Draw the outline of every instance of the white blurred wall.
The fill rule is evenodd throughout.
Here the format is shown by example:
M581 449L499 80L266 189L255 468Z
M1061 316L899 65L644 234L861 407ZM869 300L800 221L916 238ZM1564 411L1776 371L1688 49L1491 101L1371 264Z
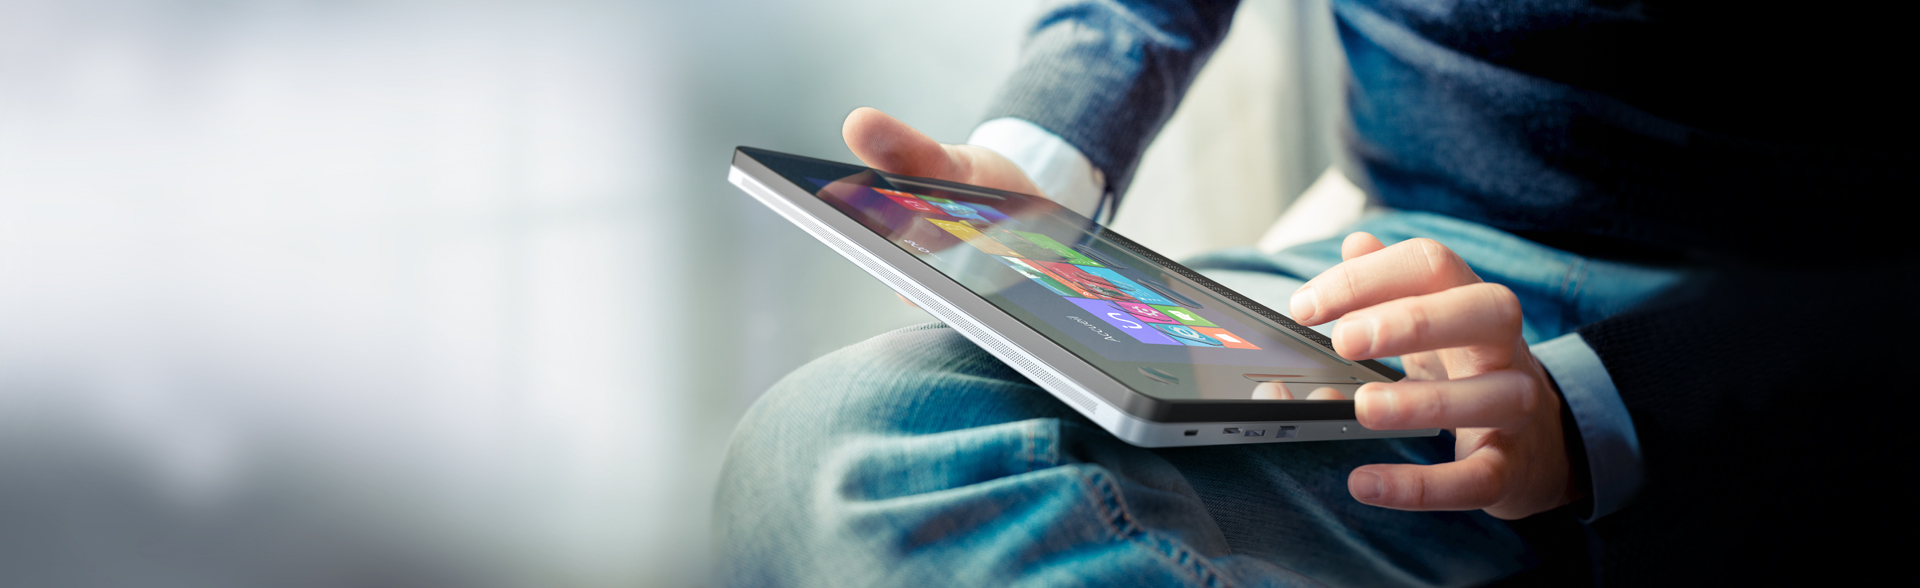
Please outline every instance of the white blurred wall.
M761 391L808 358L927 317L724 182L731 147L745 144L851 161L838 136L840 118L855 105L878 106L949 142L964 139L1013 62L1028 6L1024 1L913 3L855 0L821 2L390 1L0 0L0 586L684 586L703 582L711 490L731 424ZM1140 238L1176 250L1211 246L1203 217ZM1284 22L1276 20L1235 59L1258 70L1262 53L1289 47ZM1208 157L1170 142L1149 157L1161 176ZM1177 179L1151 184L1165 207L1210 190ZM1294 173L1263 170L1233 185L1286 192ZM1272 195L1245 189L1240 200L1278 212ZM1284 99L1288 81L1261 77L1265 95ZM1243 140L1286 158L1288 146L1257 136Z
M1244 0L1229 33L1191 87L1184 100L1144 156L1133 183L1111 227L1175 260L1223 248L1251 246L1326 167L1335 164L1338 126L1343 114L1344 57L1339 48L1327 0Z
M371 574L401 584L624 583L685 555L659 529L692 526L673 502L699 493L660 482L690 457L671 448L691 430L685 351L672 334L688 327L661 279L686 275L685 259L653 255L687 236L671 192L687 181L672 153L683 131L671 57L650 7L551 3L394 3L8 2L0 25L0 335L1 476L0 571L6 585L341 585Z

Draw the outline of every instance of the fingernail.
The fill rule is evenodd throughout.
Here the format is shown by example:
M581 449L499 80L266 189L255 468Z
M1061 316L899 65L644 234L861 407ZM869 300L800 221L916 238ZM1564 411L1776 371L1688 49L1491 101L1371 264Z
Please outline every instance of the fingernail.
M1350 359L1368 356L1371 352L1374 344L1374 335L1378 322L1369 317L1354 317L1350 315L1336 326L1334 339L1338 347L1346 351Z
M1385 494L1384 479L1376 473L1365 471L1359 471L1350 476L1349 485L1350 492L1356 499L1364 502L1377 500Z
M1300 322L1310 321L1317 310L1317 301L1313 286L1305 285L1290 298L1290 311L1294 320Z
M1392 391L1375 388L1364 388L1359 391L1357 401L1360 414L1364 419L1364 424L1369 427L1381 427L1392 426L1396 411L1396 404Z

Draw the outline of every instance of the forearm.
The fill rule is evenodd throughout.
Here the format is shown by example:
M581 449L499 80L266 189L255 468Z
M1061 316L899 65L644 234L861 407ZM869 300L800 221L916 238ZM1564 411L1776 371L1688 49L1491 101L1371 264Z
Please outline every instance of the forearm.
M1224 37L1238 1L1231 0L1208 2L1106 2L1072 0L1044 3L1022 51L1020 64L991 105L987 119L1010 117L1027 120L1063 138L1082 153L1102 172L1109 193L1123 194L1146 147L1171 114L1202 65Z

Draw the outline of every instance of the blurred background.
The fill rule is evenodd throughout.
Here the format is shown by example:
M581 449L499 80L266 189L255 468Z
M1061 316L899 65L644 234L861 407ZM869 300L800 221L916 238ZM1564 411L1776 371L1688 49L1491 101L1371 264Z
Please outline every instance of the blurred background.
M947 142L963 141L1016 59L1030 1L607 2L582 0L0 0L0 586L703 586L711 566L706 526L715 479L733 423L770 384L810 358L928 317L724 181L732 146L744 144L851 162L837 131L852 107L877 106ZM1250 243L1329 162L1343 69L1323 1L1250 0L1231 36L1149 156L1116 228L1174 256Z

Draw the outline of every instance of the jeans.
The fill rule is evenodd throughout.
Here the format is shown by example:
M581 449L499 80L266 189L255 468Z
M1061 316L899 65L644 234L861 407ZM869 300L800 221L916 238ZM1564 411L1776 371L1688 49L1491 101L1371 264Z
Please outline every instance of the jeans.
M1367 463L1441 463L1452 458L1453 437L1147 449L1118 441L944 325L931 324L894 331L823 357L783 379L751 408L732 438L718 492L715 519L719 584L749 586L982 585L1099 586L1472 585L1517 573L1535 561L1525 541L1508 525L1481 512L1403 512L1361 505L1345 489L1348 471ZM1583 258L1474 224L1423 213L1391 212L1358 223L1389 244L1416 236L1432 237L1458 252L1483 279L1508 285L1522 300L1527 340L1539 342L1624 309L1671 283L1676 271ZM1301 245L1272 256L1244 250L1205 255L1188 265L1284 313L1287 298L1301 282L1340 261L1338 239Z

